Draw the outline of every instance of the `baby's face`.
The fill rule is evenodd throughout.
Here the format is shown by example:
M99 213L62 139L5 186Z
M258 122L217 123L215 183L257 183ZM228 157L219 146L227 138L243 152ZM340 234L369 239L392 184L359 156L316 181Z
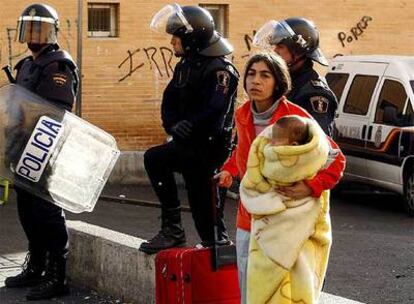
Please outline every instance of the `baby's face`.
M275 124L272 129L272 138L270 142L270 145L273 146L279 146L290 145L288 130L279 126L276 124Z

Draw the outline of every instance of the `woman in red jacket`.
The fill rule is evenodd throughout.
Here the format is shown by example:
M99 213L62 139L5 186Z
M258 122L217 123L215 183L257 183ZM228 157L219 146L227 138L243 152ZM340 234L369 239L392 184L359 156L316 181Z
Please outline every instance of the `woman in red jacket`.
M311 118L310 114L300 107L288 101L284 96L289 92L291 85L288 69L285 62L278 55L267 53L260 53L251 57L247 63L244 75L244 88L250 99L237 110L235 116L238 140L238 144L231 156L222 167L222 171L216 176L219 180L220 186L229 187L232 182L232 177L239 175L241 180L245 173L250 146L257 135L269 125L286 115L295 115ZM279 192L294 199L299 199L309 196L320 197L323 191L332 189L339 180L345 167L345 158L335 143L328 136L332 152L326 166L312 179L298 182L289 187L278 188ZM250 215L240 203L237 218L237 228L236 241L239 276L239 281L242 299L241 303L246 303L246 276L251 220Z

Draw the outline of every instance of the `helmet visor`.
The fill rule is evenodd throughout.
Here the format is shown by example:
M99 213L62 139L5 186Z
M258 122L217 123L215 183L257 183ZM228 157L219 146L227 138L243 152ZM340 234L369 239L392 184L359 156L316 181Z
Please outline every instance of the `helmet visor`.
M151 21L150 28L154 31L159 33L163 33L167 32L169 34L174 35L178 29L185 28L185 33L189 33L193 32L193 28L185 17L183 12L181 8L178 4L170 4L172 5L167 5L155 14Z
M19 18L17 28L17 40L21 43L46 44L53 43L57 43L56 28L56 22L53 18L37 17L24 16Z
M258 30L253 39L253 44L259 48L268 49L272 48L272 46L276 45L281 42L285 39L290 37L294 37L296 35L292 28L284 21L279 22L274 20L270 20L265 24Z

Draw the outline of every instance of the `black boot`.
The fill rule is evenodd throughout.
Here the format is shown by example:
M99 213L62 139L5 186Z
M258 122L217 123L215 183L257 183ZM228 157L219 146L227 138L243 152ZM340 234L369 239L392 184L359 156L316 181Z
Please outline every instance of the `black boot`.
M41 281L42 273L44 272L45 268L46 257L45 254L37 254L29 252L26 256L22 271L21 273L15 276L6 278L5 282L5 286L11 288L20 287L24 287L33 286L37 284Z
M139 250L148 254L153 254L165 249L176 247L181 247L185 246L186 242L185 238L185 234L181 224L181 207L176 208L162 209L162 213L161 217L162 221L162 227L158 234L150 240L141 244Z
M45 277L39 285L30 290L28 294L26 295L26 299L30 301L33 300L49 299L57 296L61 296L69 293L69 288L67 284L65 276L66 268L66 258L62 257L54 258L56 257L50 257L50 259L46 269Z

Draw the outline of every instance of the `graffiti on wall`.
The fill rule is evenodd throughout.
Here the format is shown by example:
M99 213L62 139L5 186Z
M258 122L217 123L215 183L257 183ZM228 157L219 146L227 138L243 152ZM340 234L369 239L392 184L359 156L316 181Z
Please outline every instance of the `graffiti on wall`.
M128 78L141 69L146 67L150 70L154 70L159 77L172 77L174 68L173 67L174 54L173 50L165 46L157 47L150 46L152 47L129 49L127 51L127 55L118 66L121 71L122 75L117 82L121 82ZM240 59L244 60L249 57L252 49L253 36L255 35L256 31L252 31L252 35L246 34L244 36L245 45L247 52L242 54L238 59L233 55L230 59L235 63Z
M163 76L171 77L173 70L172 63L174 51L167 47L161 46L163 47L156 47L138 48L132 51L127 49L128 56L118 65L118 69L123 69L127 71L123 75L118 81L121 82L131 76L137 71L146 65L147 65L150 70L156 70L156 71L160 77L165 77Z
M241 58L242 59L248 58L250 55L251 49L252 51L253 38L256 33L256 30L253 30L252 35L251 37L249 34L245 34L244 37L245 46L247 50L247 53L242 55Z
M338 39L343 47L344 47L348 44L352 43L354 41L358 40L359 38L364 32L367 29L369 22L373 20L373 18L369 16L365 16L361 18L361 20L353 27L352 27L348 33L344 32L339 32L338 35Z
M245 33L244 38L245 45L248 51L251 51L253 42L253 38L251 37L254 37L256 33L256 30L253 30L252 32L252 36L248 35L250 34L246 34Z

